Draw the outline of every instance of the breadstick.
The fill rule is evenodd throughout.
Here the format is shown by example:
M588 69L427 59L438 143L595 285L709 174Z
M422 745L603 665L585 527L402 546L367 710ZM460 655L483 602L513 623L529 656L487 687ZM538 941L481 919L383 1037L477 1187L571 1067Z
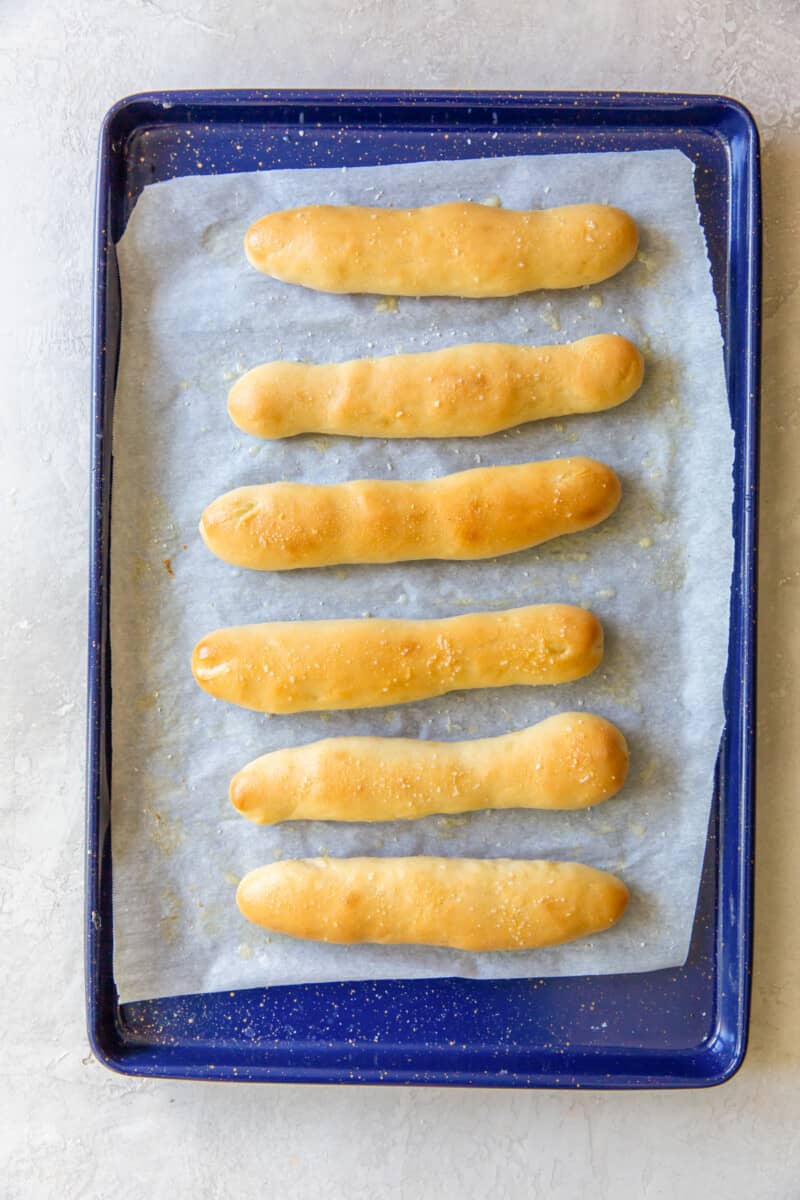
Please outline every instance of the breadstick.
M497 737L460 742L434 742L407 738L341 737L268 753L248 764L230 782L230 800L237 810L256 824L271 824L288 820L383 821L416 819L432 814L461 813L485 809L584 809L612 797L623 787L628 770L628 752L624 737L613 724L594 714L570 712L552 716L529 728Z
M454 202L416 209L401 209L322 205L271 213L253 224L245 237L245 252L252 266L279 280L330 293L369 293L402 296L504 297L538 289L562 289L597 283L618 273L632 260L638 246L638 232L634 220L620 209L600 204L581 204L544 210L516 211L465 202Z
M384 619L380 618L281 622L220 629L207 635L195 647L191 666L196 682L214 697L257 711L276 713L379 707L415 701L461 689L565 683L591 673L603 658L603 630L596 616L583 608L553 604L427 620Z
M427 559L476 560L526 549L559 536L588 528L606 519L616 509L622 490L613 469L587 458L568 458L511 466L473 469L423 482L364 480L328 485L277 483L238 488L217 499L203 513L199 530L208 548L220 558L239 567L276 571L345 563L383 563Z
M534 860L411 857L389 858L314 859L279 861L248 873L238 885L236 900L245 919L273 931L299 938L342 944L359 943L434 945L469 951L532 949L561 943L608 929L621 917L629 897L625 884L612 874L577 863Z
M601 333L569 344L538 347L497 343L462 344L441 350L317 365L278 361L257 366L238 379L228 394L228 411L234 423L247 433L264 438L283 438L306 432L382 438L438 438L482 436L531 421L577 413L599 412L619 405L632 396L642 384L644 365L640 352L626 337Z

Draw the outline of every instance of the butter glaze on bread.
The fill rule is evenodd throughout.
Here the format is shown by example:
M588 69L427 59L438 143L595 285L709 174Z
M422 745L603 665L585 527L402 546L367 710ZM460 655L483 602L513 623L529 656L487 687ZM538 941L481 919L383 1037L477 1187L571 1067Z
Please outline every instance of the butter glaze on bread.
M622 490L613 469L587 458L566 458L513 466L478 468L422 482L363 480L327 485L276 483L238 488L217 499L203 513L199 530L208 548L226 562L245 568L276 571L348 563L385 563L426 559L475 560L527 549L558 536L584 530L606 519L617 508Z
M233 422L245 432L263 438L283 438L307 432L366 437L407 438L478 437L539 419L607 410L627 401L641 386L645 367L640 352L626 337L610 334L597 334L568 344L538 347L498 343L474 343L433 351L314 365L277 361L257 366L238 379L228 394L228 411Z
M321 858L277 862L250 872L239 884L236 899L244 918L267 929L293 937L341 944L362 943L431 945L470 951L523 950L563 943L611 928L624 912L629 897L625 883L609 873L577 863L502 859L411 858Z
M235 775L230 785L230 801L238 811L256 824L272 824L286 820L373 821L410 820L434 814L454 814L486 809L583 809L607 800L623 787L628 769L628 749L623 735L612 723L590 713L567 712L555 715L531 727L496 737L457 742L438 742L406 738L340 737L275 751L252 761Z
M399 296L503 297L539 289L563 289L598 283L618 273L632 260L639 242L635 221L619 208L598 204L581 204L543 210L515 211L467 202L453 202L416 209L402 209L323 205L297 208L266 215L250 228L245 239L245 252L252 266L277 279L330 293L369 293Z
M463 689L564 683L588 675L603 658L603 629L595 615L583 608L554 604L425 620L377 618L282 622L224 628L208 634L195 646L191 665L195 681L212 696L259 712L281 713L378 707L411 702Z

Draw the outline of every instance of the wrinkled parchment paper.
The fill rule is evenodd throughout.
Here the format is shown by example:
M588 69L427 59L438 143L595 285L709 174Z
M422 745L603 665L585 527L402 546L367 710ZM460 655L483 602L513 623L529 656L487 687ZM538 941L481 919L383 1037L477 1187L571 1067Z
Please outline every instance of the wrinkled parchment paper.
M119 245L123 300L123 337L114 419L111 609L113 678L113 863L115 974L121 1000L308 981L455 975L492 978L644 971L681 964L687 956L707 831L714 763L723 722L721 695L728 636L732 438L725 388L720 330L693 188L693 164L677 151L516 158L184 178L146 188ZM624 481L620 511L600 528L496 561L362 566L272 574L238 571L215 559L201 542L196 525L206 503L235 486L273 480L336 481L368 476L418 479L466 468L577 454L611 463ZM560 687L476 691L388 709L271 718L213 701L192 682L189 659L194 641L214 627L264 620L378 615L422 618L548 601L584 604L598 613L607 629L607 658L591 678ZM602 200L627 208L641 224L641 252L620 276L598 287L500 300L400 299L396 310L374 297L326 296L269 280L247 265L241 243L248 224L267 211L312 201L404 205L491 197L518 208ZM647 379L639 396L609 414L548 421L477 440L391 442L310 436L270 444L239 433L226 414L226 391L239 372L271 358L323 361L489 340L536 344L566 341L600 331L624 333L639 344L647 358ZM244 922L234 903L235 885L247 870L283 856L424 854L572 858L620 873L631 887L631 905L618 928L590 940L540 951L475 955L432 948L323 946L270 935ZM246 761L272 749L345 733L462 739L516 730L559 710L586 708L618 722L631 743L630 781L618 797L588 812L494 812L370 826L307 822L260 829L236 814L226 801L229 778Z

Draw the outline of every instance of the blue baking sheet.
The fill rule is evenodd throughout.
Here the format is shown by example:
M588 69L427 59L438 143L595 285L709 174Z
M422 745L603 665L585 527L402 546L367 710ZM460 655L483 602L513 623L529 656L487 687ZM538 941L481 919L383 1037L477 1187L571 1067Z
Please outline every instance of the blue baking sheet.
M139 95L120 102L107 116L101 132L96 209L92 425L92 492L89 620L86 970L89 1037L99 1061L127 1074L208 1079L540 1087L650 1088L712 1085L730 1077L742 1061L746 1046L751 964L754 730L754 665L760 271L760 205L757 131L747 110L729 98L646 94L520 93L186 92ZM306 985L118 1004L112 969L111 813L112 704L108 615L113 412L120 325L120 293L114 248L145 185L187 174L428 161L542 153L597 152L675 147L696 162L695 184L721 320L735 447L733 526L735 548L728 669L725 686L726 729L721 743L707 849L690 954L685 967L635 975L496 981L450 979Z

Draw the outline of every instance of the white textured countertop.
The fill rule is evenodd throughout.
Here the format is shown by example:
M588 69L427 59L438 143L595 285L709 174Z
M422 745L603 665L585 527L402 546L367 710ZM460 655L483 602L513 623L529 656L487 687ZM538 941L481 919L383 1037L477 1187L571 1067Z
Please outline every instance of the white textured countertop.
M559 6L520 0L329 0L106 0L6 0L0 13L0 81L3 157L0 224L3 276L0 322L5 389L0 414L5 561L2 589L0 776L5 780L0 838L0 916L5 977L0 1026L0 1194L4 1197L362 1197L579 1197L795 1200L800 1194L800 933L796 904L800 835L800 671L800 73L800 11L792 0L595 0ZM759 795L756 956L750 1051L739 1076L719 1090L657 1094L543 1093L144 1083L113 1076L92 1059L84 1035L82 945L84 695L88 472L90 240L96 135L105 109L124 94L152 88L221 87L380 87L685 90L729 93L750 106L762 128L765 232Z

